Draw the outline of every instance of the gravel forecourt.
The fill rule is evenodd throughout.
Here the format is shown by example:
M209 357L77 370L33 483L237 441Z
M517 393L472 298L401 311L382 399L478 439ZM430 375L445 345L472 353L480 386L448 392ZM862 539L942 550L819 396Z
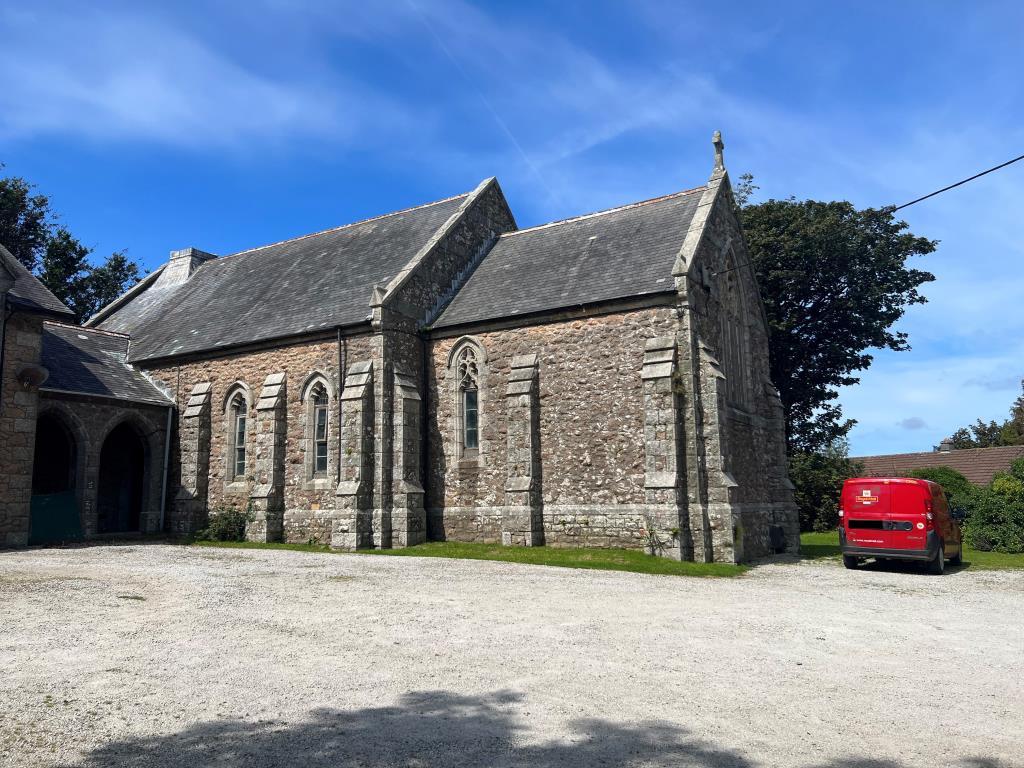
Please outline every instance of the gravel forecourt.
M1024 572L961 571L934 578L909 569L846 571L832 561L761 566L735 579L702 579L473 561L135 544L0 553L0 765L21 766L331 766L829 766L847 768L1024 766Z

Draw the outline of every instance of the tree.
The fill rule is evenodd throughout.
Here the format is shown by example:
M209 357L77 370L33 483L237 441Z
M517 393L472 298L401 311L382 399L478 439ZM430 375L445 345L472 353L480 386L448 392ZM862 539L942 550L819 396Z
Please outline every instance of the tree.
M0 178L0 244L4 245L27 269L34 270L49 238L53 220L47 196L32 194L33 187L20 177Z
M92 264L89 258L93 250L79 242L65 227L58 225L47 196L33 193L34 187L23 179L15 177L0 178L0 242L23 264L36 275L47 288L73 311L78 322L83 321L124 292L140 278L140 266L127 258L123 252L115 252L101 264Z
M869 349L909 350L908 336L892 327L909 306L927 301L918 288L935 277L928 272L906 267L909 258L934 252L937 242L911 234L906 223L895 218L891 208L858 210L847 201L825 202L791 199L752 204L748 200L757 188L751 176L744 175L737 188L739 211L769 322L771 374L785 408L788 444L791 451L817 452L848 433L855 421L843 418L841 407L835 403L839 387L859 382L856 372L867 369L873 360Z

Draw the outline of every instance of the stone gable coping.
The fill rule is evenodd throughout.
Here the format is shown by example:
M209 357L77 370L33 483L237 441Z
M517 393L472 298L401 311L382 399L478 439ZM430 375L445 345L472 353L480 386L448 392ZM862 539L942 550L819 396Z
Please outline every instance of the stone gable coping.
M473 191L469 193L459 207L440 228L435 231L431 237L393 279L385 286L379 303L383 304L386 298L391 296L409 280L416 269L442 240L456 225L462 219L465 214L486 191L491 186L497 183L496 177L490 177L480 182Z

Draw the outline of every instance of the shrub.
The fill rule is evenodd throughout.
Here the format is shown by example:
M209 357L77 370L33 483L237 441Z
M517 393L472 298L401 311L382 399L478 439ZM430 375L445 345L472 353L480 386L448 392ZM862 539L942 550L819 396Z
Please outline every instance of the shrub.
M937 483L942 486L947 495L957 499L966 498L978 490L978 487L969 482L965 476L953 469L946 467L926 467L912 470L909 474L910 477L929 480Z
M1011 553L1024 553L1024 505L1017 499L994 489L999 483L993 480L993 488L983 490L977 494L976 502L965 527L965 537L968 544L978 550Z
M844 449L840 446L825 453L795 453L789 457L789 475L795 487L795 499L799 509L801 531L823 531L835 529L838 524L838 503L843 483L847 478L856 476L860 470L859 465L846 457Z
M197 532L195 538L199 540L228 542L226 541L244 541L246 524L252 519L251 510L242 511L236 508L226 507L211 510L207 527Z

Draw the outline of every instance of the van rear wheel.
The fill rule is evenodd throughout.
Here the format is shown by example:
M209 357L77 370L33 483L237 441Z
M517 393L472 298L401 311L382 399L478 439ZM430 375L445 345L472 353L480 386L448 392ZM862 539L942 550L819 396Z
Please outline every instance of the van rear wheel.
M848 555L843 555L843 563L846 569L855 569L859 568L860 560L856 557Z
M940 540L935 557L928 563L928 572L933 575L942 575L944 572L945 561L944 552L944 545Z

